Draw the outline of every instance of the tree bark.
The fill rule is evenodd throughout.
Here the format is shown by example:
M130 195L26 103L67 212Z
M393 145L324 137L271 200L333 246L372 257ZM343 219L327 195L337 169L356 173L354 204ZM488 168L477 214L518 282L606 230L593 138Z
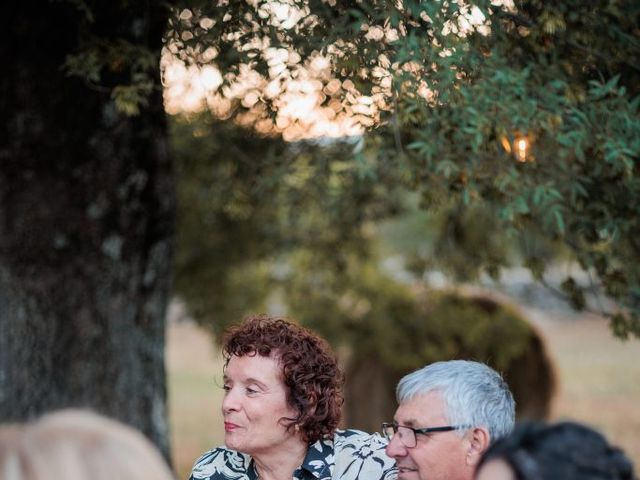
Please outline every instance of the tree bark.
M167 153L166 130L158 70L162 37L169 13L164 2L42 2L28 0L10 3L4 13L0 50L3 65L0 86L0 422L25 420L54 409L73 406L91 408L141 429L169 457L164 357L165 313L171 286L175 198L171 163ZM87 44L87 39L114 42L124 40L131 46L151 49L157 56L153 67L154 91L138 116L128 117L117 110L110 94L112 85L131 80L125 53L109 59L112 68L97 87L65 74L62 66L68 56ZM92 18L80 7L89 7Z

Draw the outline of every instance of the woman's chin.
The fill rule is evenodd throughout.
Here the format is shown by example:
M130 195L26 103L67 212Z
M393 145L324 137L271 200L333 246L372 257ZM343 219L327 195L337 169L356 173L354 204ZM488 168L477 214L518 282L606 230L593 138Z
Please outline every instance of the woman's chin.
M238 433L229 432L225 433L224 442L226 447L230 449L245 453L243 447L243 443L239 437L238 439Z
M227 433L225 433L224 442L226 447L230 449L237 450L237 443L236 439L233 438L233 434Z

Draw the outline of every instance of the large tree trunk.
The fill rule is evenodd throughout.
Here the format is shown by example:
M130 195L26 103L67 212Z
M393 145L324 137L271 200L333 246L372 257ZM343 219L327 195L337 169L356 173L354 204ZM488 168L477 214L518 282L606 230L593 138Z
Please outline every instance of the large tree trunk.
M130 76L126 55L110 57L112 71L99 87L66 75L62 68L66 57L94 35L110 43L122 38L132 46L152 49L158 58L168 13L165 2L70 2L25 0L4 7L0 47L2 66L0 86L0 421L24 420L53 409L72 406L89 407L139 428L169 457L164 357L165 314L171 283L175 199L171 167L167 153L165 121L157 66L152 66L155 91L139 115L130 118L116 110L109 88ZM89 6L93 19L86 18L83 7Z

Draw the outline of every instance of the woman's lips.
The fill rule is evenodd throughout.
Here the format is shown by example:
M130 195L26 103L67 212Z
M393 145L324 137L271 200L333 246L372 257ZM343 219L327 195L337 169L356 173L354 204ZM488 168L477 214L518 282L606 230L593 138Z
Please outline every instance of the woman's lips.
M230 422L224 422L224 428L226 432L229 432L234 430L239 427L235 424Z

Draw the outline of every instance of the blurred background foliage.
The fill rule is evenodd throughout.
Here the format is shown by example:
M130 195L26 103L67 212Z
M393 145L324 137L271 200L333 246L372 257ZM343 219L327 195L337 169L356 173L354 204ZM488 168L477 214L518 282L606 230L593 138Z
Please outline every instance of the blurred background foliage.
M640 233L638 163L640 148L640 35L638 25L640 5L630 0L588 3L572 0L551 3L539 1L401 2L341 2L304 0L283 2L187 2L170 23L166 49L187 65L214 65L219 71L218 83L206 100L206 109L220 121L199 128L224 135L229 124L242 125L259 133L241 133L217 144L231 145L232 138L241 138L240 146L225 148L222 156L235 165L224 171L259 175L229 195L224 220L240 228L242 214L265 218L252 247L243 239L228 259L236 258L245 247L265 251L295 244L306 236L316 249L337 247L328 254L315 253L338 269L344 268L344 256L369 248L360 241L367 236L368 221L404 211L402 190L418 194L418 207L429 214L431 235L409 262L413 268L438 262L458 280L475 278L481 271L495 278L516 260L529 268L536 279L543 281L558 252L587 272L587 282L568 273L558 287L575 307L599 310L610 318L614 334L623 338L640 334ZM298 116L284 116L292 85L315 92L316 107L327 109L334 120L346 115L366 130L352 143L299 141L303 122ZM260 149L248 166L236 166L234 148ZM587 292L600 290L616 302L613 307L588 301ZM288 232L283 237L259 236L279 225ZM285 145L275 140L280 136L298 141ZM263 194L275 210L266 213Z
M395 374L439 358L474 357L506 371L534 350L546 362L540 340L522 317L495 299L470 297L460 292L438 293L429 288L430 273L439 272L459 283L487 277L499 280L505 269L521 265L578 309L598 310L610 319L613 333L619 337L640 336L640 234L638 162L640 151L640 6L635 2L525 1L417 2L307 0L284 2L188 2L170 23L166 50L186 65L218 68L215 86L203 102L204 112L175 115L171 118L172 146L178 174L179 214L176 287L194 317L216 334L248 312L267 310L290 314L347 351L352 366L371 361ZM314 105L335 120L348 117L359 124L361 134L337 139L305 139L303 118L286 112L292 86L314 94ZM553 285L547 272L560 263L582 269L566 268L565 278ZM553 374L547 363L544 389L552 392ZM593 302L591 292L600 292L602 300Z
M554 370L534 329L518 311L485 294L468 296L460 291L434 291L420 278L430 268L446 268L459 279L469 280L488 263L477 253L482 244L461 241L461 236L475 236L495 245L506 240L492 238L493 225L479 212L469 212L469 222L458 219L471 232L467 235L449 226L455 216L449 207L427 214L416 205L415 196L405 190L400 170L369 161L375 155L352 141L284 143L279 137L265 137L230 123L222 124L206 116L172 118L173 149L178 163L179 213L176 288L191 314L218 338L224 329L250 312L269 311L287 314L320 333L340 351L348 373L346 416L350 425L376 430L378 419L392 415L395 404L393 389L400 376L426 363L447 358L474 358L490 363L513 380L522 415L546 416L554 386ZM537 378L538 396L526 395L524 387L518 390L516 377ZM385 259L405 255L411 269L385 264ZM363 410L362 403L373 387L379 392L378 399ZM356 154L361 160L350 163L343 159ZM418 257L432 260L416 267ZM505 248L501 259L506 261L510 250ZM358 385L367 377L366 387ZM473 264L466 261L475 255Z
M279 283L295 268L343 270L350 255L369 256L365 224L393 213L399 203L386 185L393 185L395 172L385 167L375 170L376 165L352 164L343 160L354 148L353 143L340 141L325 145L313 142L288 144L276 137L263 137L249 129L203 117L189 119L174 117L172 124L172 143L177 161L178 179L179 213L176 287L194 315L209 324L215 333L220 333L230 322L239 320L245 312L265 308ZM302 248L316 260L305 263L292 260Z

